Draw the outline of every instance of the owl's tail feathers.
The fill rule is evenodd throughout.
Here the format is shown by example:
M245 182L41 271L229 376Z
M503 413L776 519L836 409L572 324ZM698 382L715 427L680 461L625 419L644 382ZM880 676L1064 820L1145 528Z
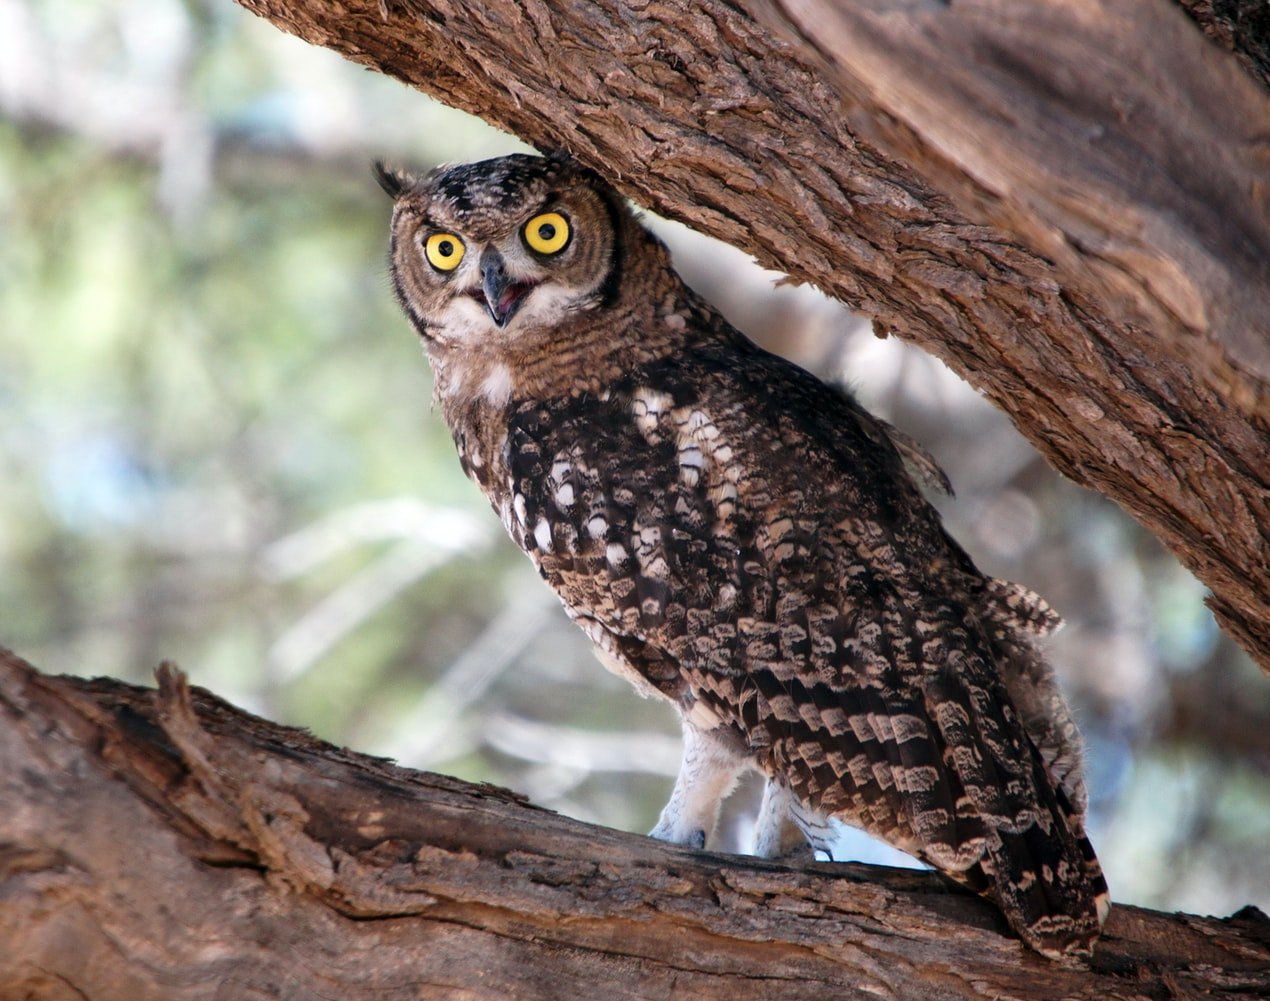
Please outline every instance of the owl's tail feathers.
M1109 888L1102 871L1101 865L1087 836L1081 832L1078 838L1078 846L1081 852L1088 886L1093 897L1099 928L1104 927L1112 905Z
M1076 840L1081 863L1073 867L1071 854L1062 850L1054 832L1046 832L1035 824L1020 832L999 831L999 844L989 849L981 865L992 886L987 893L997 902L1012 927L1027 945L1049 958L1061 961L1089 958L1110 906L1109 893L1091 844L1082 833Z
M1050 777L1043 754L1010 711L1006 695L974 680L982 675L973 659L949 657L949 668L927 682L926 692L945 747L943 758L953 764L948 781L959 784L965 795L958 795L954 829L925 844L924 855L949 875L997 903L1015 932L1038 953L1059 960L1090 956L1108 906L1106 884L1092 848L1084 834L1083 811L1075 804L1084 789L1075 781L1072 793Z

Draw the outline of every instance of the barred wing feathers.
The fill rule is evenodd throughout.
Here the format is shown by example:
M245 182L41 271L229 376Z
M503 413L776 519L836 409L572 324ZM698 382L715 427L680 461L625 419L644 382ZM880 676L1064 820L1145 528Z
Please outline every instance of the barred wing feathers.
M1053 614L1003 583L986 580L951 538L904 469L905 455L850 398L741 339L717 336L634 372L602 393L520 404L511 415L505 456L513 490L507 526L599 647L647 691L658 691L726 730L808 807L871 831L997 901L1020 936L1047 955L1087 951L1099 928L1096 898L1106 889L1082 830L1081 801L1052 774L1011 697L1005 669L997 662L1030 624L1041 633Z

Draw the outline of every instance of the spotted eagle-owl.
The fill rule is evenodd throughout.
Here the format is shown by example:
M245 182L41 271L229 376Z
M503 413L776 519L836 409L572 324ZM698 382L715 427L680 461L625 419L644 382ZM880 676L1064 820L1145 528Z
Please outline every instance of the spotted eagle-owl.
M993 900L1026 943L1052 957L1089 953L1107 905L1106 887L1083 828L1085 801L1075 727L1032 637L1052 630L1058 618L1029 590L980 573L918 489L913 477L939 483L943 476L917 445L838 390L749 342L680 280L664 247L599 177L564 158L514 155L412 177L379 167L380 182L394 199L390 258L397 297L424 344L435 374L436 398L463 465L609 668L680 712L684 737L683 768L652 836L696 848L708 843L721 805L742 769L755 768L767 778L756 841L760 855L781 856L802 842L826 850L831 817L864 828Z

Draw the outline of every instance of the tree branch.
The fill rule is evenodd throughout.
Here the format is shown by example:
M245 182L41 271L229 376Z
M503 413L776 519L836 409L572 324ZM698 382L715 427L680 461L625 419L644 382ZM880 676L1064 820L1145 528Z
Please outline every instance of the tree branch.
M1246 997L1270 988L1270 921L1254 909L1226 921L1116 908L1091 970L1055 967L1008 936L992 908L929 874L842 864L801 867L676 849L640 836L599 829L533 807L506 791L413 771L327 745L304 733L250 716L196 688L165 664L157 692L113 681L47 677L0 650L0 801L7 805L0 821L0 983L5 997L181 1000L214 997L393 999L448 996L593 999L597 983L612 997L688 996L706 998L1081 998Z
M1270 245L1263 123L1270 119L1270 99L1176 7L1161 0L1039 0L949 5L883 0L846 4L807 0L682 3L635 0L496 0L474 5L457 0L238 0L286 30L382 71L544 147L565 147L647 205L752 252L763 263L822 288L943 359L997 404L1061 472L1116 499L1211 588L1217 618L1266 670L1270 670L1270 422L1268 418Z

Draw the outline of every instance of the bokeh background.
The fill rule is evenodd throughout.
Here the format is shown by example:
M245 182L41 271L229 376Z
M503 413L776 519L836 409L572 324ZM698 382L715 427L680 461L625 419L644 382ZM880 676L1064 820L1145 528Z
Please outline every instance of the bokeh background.
M147 683L160 659L174 658L200 683L248 709L406 764L508 786L568 815L636 832L652 827L677 767L679 739L673 715L605 673L461 471L431 402L430 371L392 299L384 263L389 204L370 178L372 157L423 167L523 149L515 140L325 51L308 47L223 0L0 0L0 640L47 671L110 675ZM1214 625L1200 585L1144 531L1109 502L1060 479L998 413L934 359L893 340L810 289L782 287L740 252L653 219L687 278L754 339L824 376L848 381L867 405L921 440L949 471L958 495L936 503L984 570L1029 584L1064 614L1069 625L1048 645L1088 742L1093 834L1116 900L1223 915L1251 902L1270 910L1270 684ZM724 820L724 843L744 850L754 784L735 797ZM895 853L844 834L840 856L895 862Z

